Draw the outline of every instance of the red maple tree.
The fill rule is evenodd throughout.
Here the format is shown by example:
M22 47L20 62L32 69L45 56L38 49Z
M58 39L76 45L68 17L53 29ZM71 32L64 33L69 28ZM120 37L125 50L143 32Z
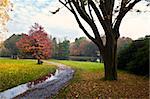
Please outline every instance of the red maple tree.
M21 50L24 53L31 53L34 58L38 59L38 64L39 64L43 63L41 61L41 59L46 59L50 57L51 57L52 53L52 43L49 37L48 38L48 34L45 32L43 27L36 23L34 24L36 25L32 26L32 27L30 31L29 30L29 35L25 34L23 36L17 43L16 41L16 45L20 51Z

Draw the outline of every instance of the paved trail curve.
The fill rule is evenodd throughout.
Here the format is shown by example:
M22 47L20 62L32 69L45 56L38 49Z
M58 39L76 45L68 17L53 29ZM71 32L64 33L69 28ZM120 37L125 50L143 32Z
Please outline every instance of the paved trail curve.
M51 81L46 82L36 86L22 94L14 98L17 99L45 99L47 97L51 97L51 96L56 94L62 87L64 87L73 76L74 72L74 70L67 66L63 64L53 62L45 61L43 61L47 63L56 65L58 68L55 73L53 77L52 75L53 79L52 77Z

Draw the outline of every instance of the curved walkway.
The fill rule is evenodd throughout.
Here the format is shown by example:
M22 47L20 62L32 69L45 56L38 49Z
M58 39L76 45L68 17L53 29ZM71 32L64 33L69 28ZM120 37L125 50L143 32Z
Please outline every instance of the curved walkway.
M57 69L54 76L53 75L51 81L41 84L37 86L36 86L29 91L28 91L17 97L15 98L24 99L45 99L46 97L50 97L58 92L61 88L65 86L69 80L73 77L74 71L74 70L69 67L68 67L65 65L58 63L45 61L43 62L47 62L47 63L56 65L58 67L58 71Z
M56 94L62 87L64 87L73 76L74 72L74 70L67 66L62 64L53 62L45 61L43 61L47 63L56 65L58 68L53 76L52 75L49 79L42 83L35 85L25 92L13 98L16 99L44 99L48 97L52 97L51 96Z

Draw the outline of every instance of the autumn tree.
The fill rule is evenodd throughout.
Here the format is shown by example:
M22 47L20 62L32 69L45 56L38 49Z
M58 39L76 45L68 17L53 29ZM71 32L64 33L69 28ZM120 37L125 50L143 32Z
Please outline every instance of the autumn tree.
M84 37L79 37L81 38L76 38L74 43L73 41L70 45L70 49L69 47L70 53L70 55L73 56L90 56L94 57L98 55L97 54L98 49L96 45L91 41L88 39Z
M31 53L33 57L36 57L34 58L38 59L38 64L41 64L41 59L46 59L50 57L52 53L51 54L52 46L51 41L48 37L48 34L45 32L43 27L36 23L34 24L36 25L32 26L31 30L30 30L28 35L26 34L24 34L22 38L16 43L17 46L22 52L27 53Z
M9 17L8 11L12 10L11 9L11 5L10 0L0 0L0 42L1 44L4 38L4 34L1 33L7 32L6 24L10 18Z
M88 38L92 40L97 46L102 56L104 61L105 77L106 80L117 80L117 41L120 35L119 29L120 27L120 25L124 17L137 3L141 1L142 0L63 0L65 1L59 0L74 16L80 28L81 28ZM102 41L101 36L99 30L99 26L101 25L105 33L106 38L106 42L104 44ZM82 20L80 19L83 19L90 27L94 36L91 35L84 25ZM98 20L97 24L95 21L97 21Z
M98 53L98 49L96 45L91 41L87 41L86 43L88 44L85 44L85 48L84 52L83 52L85 56L97 57Z
M70 52L70 55L73 56L81 56L81 50L84 50L80 48L82 42L86 40L86 38L84 37L79 37L81 38L77 38L76 37L75 42L71 43L69 48Z

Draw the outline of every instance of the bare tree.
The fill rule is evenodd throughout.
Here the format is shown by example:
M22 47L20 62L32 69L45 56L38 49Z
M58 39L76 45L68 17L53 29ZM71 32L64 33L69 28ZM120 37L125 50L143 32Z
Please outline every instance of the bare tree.
M100 51L104 61L105 77L106 80L117 80L117 41L120 35L119 28L123 18L135 5L136 4L142 0L63 0L65 1L59 0L59 2L61 2L74 16L79 26L83 31L89 39L90 39L98 46L99 50ZM95 23L95 19L96 17L103 28L104 31L106 36L106 40L105 45L102 41L98 27L99 26ZM81 18L89 25L93 32L94 36L91 36L89 32L87 30L83 25ZM120 2L120 4L116 6L115 3L116 1ZM114 13L118 13L117 14L115 18L113 17ZM97 16L95 17L94 18L94 13Z

